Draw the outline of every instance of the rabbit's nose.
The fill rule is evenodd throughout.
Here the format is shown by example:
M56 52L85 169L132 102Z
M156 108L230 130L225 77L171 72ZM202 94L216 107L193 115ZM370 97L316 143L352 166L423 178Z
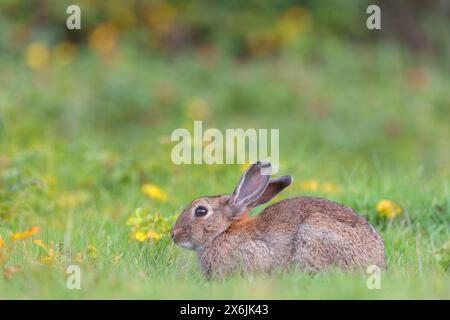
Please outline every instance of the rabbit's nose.
M170 230L170 235L172 239L175 237L182 231L181 228L174 228Z

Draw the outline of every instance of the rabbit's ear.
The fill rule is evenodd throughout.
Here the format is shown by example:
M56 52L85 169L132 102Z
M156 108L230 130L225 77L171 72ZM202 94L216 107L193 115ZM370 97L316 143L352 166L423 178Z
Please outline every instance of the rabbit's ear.
M229 200L229 204L233 210L233 218L246 211L248 206L258 200L261 196L269 183L270 175L265 175L261 173L262 169L266 173L271 171L271 164L268 162L258 161L250 166L244 173Z
M289 186L292 182L293 181L292 176L283 176L278 178L270 179L268 185L263 193L251 206L253 208L263 204L271 200L272 199L284 189Z

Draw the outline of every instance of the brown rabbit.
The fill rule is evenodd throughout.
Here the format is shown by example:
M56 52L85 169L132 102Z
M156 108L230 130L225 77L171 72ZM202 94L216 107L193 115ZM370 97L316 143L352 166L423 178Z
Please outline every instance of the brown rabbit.
M261 170L271 169L270 163L259 161L249 167L243 175L232 195L210 196L196 199L183 211L169 233L175 243L184 248L196 250L202 271L208 278L214 275L225 276L235 271L252 272L266 272L295 265L306 271L322 271L334 266L348 271L362 269L373 264L381 268L385 266L384 245L383 240L373 227L351 209L340 204L316 197L297 197L283 200L268 207L255 217L250 217L249 212L254 208L269 201L281 191L292 183L291 175L272 179L267 175L263 175Z

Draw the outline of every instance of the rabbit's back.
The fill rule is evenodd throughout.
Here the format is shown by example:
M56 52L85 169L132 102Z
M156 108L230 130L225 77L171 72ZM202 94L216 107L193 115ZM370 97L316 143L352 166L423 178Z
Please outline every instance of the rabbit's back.
M277 202L263 210L258 217L261 221L273 226L286 223L291 224L295 222L300 223L313 216L326 214L330 219L338 221L351 226L362 224L368 224L365 220L354 212L353 210L341 204L323 198L303 196L305 197L298 197L290 198Z
M280 201L265 209L258 217L260 228L267 235L273 235L274 242L282 234L291 237L290 247L286 251L291 250L291 263L299 265L302 269L318 271L330 267L336 266L346 270L364 268L372 264L384 267L384 244L382 239L369 223L351 209L343 205L325 199L314 197L298 197Z

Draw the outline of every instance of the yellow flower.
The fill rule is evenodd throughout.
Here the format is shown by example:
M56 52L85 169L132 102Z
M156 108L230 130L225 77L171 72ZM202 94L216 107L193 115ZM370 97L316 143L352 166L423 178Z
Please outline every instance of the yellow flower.
M43 242L42 240L38 239L34 240L33 239L33 243L37 245L47 251L48 248L47 247Z
M88 258L93 259L99 258L97 257L99 256L98 251L96 247L92 245L89 245L87 248L87 254Z
M301 184L301 189L305 191L317 191L319 187L319 182L313 179L306 181Z
M166 202L167 200L167 194L162 191L159 187L153 184L144 184L141 188L141 192L153 199L157 200L161 202Z
M55 61L60 65L67 65L71 63L74 59L77 49L76 45L73 43L69 41L63 41L56 47L54 51Z
M114 257L114 261L116 265L117 264L120 262L122 255L118 255Z
M26 231L22 232L18 232L11 235L10 238L11 241L14 241L26 239L40 232L40 228L35 226Z
M210 107L206 100L202 98L196 98L189 100L186 105L186 113L188 118L192 120L204 120L209 117L210 111Z
M144 242L147 238L147 237L146 233L143 232L138 230L138 231L133 232L132 237L136 240L140 242Z
M57 183L57 178L55 176L51 175L44 175L42 178L43 182L48 186L51 187L55 187Z
M152 230L150 230L147 235L147 238L150 238L156 240L160 240L162 236L158 233Z
M253 29L246 35L247 46L250 52L255 56L260 57L265 56L278 50L281 48L297 43L303 33L309 30L312 23L311 15L307 10L301 7L292 7L285 12L274 24L268 27L260 29Z
M148 231L147 233L139 230L134 232L133 231L132 237L136 240L140 242L143 242L149 239L152 239L157 241L161 239L162 238L161 234L152 230Z
M162 235L167 234L176 218L175 216L169 218L161 215L159 213L151 214L146 213L142 208L137 208L134 213L134 214L129 217L126 222L126 225L131 227L130 235L132 239L141 242L151 239L156 242L162 239Z
M177 19L177 8L167 3L162 3L153 5L147 8L146 13L146 20L151 32L155 38L160 39L164 38L170 32L174 25Z
M322 192L329 194L334 194L336 193L338 188L337 187L335 184L328 182L323 182L325 183L321 183L320 188Z
M51 264L55 259L56 258L52 255L47 255L49 256L43 256L40 258L40 262L43 264Z
M80 263L83 262L83 256L82 252L77 252L75 256L75 261Z
M51 264L57 257L57 253L53 248L53 244L50 245L50 247L44 244L42 240L38 239L34 240L33 239L33 243L44 249L47 254L48 255L42 256L40 258L40 262L44 264Z
M48 255L44 256L43 255L40 259L41 263L45 264L49 264L53 263L56 259L57 257L54 250L53 249L49 249L48 251Z
M378 211L379 216L383 217L384 216L391 220L392 219L401 214L401 209L399 205L394 202L390 200L382 199L384 200L379 201L376 207L377 213Z
M4 246L4 241L2 237L0 235L0 248L1 250Z
M274 26L273 31L281 42L285 44L295 43L299 39L301 34L309 29L311 25L311 17L309 13L305 8L299 7L292 7L286 11L278 22Z
M93 31L89 36L88 42L92 50L101 55L106 55L112 52L115 48L117 44L117 30L114 25L109 23L99 24Z
M49 49L45 43L41 42L33 42L26 48L25 55L25 61L28 67L32 69L38 70L43 68L47 66L49 62L50 58L50 53Z

